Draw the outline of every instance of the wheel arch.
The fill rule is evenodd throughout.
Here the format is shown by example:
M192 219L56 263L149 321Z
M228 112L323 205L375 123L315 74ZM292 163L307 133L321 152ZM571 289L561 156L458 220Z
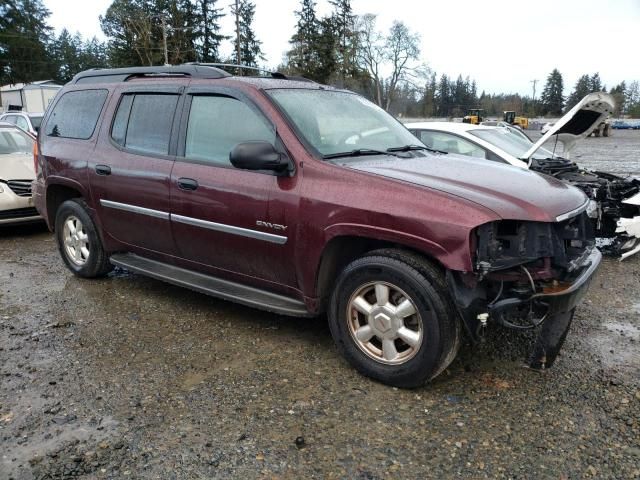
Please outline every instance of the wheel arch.
M326 311L327 304L336 279L348 264L369 252L382 249L392 249L406 252L430 262L437 267L445 271L446 267L437 256L433 255L433 252L426 252L407 242L387 240L365 235L347 234L340 234L332 237L325 245L320 256L315 281L314 290L320 312Z
M84 188L79 183L66 179L50 179L46 189L46 220L52 231L55 229L55 218L57 210L63 202L75 198L82 198L86 201L88 199Z

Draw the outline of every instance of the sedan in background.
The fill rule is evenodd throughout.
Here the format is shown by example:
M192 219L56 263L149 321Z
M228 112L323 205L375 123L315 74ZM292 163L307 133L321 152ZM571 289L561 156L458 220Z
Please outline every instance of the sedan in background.
M43 220L34 206L32 195L32 182L35 178L35 174L33 158L34 138L30 135L14 125L6 123L0 123L0 225L34 222Z
M406 125L424 144L435 150L509 164L521 168L529 169L558 178L583 190L592 201L589 211L596 233L598 247L605 253L624 259L640 251L640 179L584 169L570 160L571 153L577 141L589 135L614 109L614 101L610 95L601 92L588 95L559 120L535 143L515 129L507 127L494 127L459 123L437 122L410 123ZM551 140L552 151L541 146ZM558 144L562 145L562 156L556 153Z

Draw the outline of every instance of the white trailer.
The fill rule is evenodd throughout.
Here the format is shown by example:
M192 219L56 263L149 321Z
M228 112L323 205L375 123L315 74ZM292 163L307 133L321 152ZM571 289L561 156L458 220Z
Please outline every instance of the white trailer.
M24 83L5 85L0 87L0 112L5 112L11 110L20 110L27 113L38 112L44 112L62 86L51 80L43 80L25 84Z

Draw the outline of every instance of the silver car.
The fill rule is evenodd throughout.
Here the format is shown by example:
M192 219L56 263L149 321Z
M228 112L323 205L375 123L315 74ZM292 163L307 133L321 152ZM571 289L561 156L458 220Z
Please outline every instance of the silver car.
M33 205L31 184L35 177L33 158L34 138L30 135L12 124L0 123L0 225L31 222L43 220Z

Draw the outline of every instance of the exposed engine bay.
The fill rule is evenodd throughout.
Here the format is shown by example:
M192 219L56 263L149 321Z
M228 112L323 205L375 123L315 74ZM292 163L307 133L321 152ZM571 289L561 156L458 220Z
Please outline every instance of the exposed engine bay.
M529 364L533 368L547 368L552 365L568 331L575 306L585 294L593 274L601 259L601 254L595 246L592 223L585 211L566 220L552 223L503 220L486 224L477 228L472 239L475 262L474 272L449 272L447 279L458 309L473 340L480 340L489 322L517 330L527 330L541 327Z
M596 237L596 244L603 253L619 257L623 259L640 251L640 180L632 177L626 178L608 173L581 169L577 164L562 158L540 160L536 159L531 162L530 169L555 177L579 188L593 201L587 213L593 224Z

